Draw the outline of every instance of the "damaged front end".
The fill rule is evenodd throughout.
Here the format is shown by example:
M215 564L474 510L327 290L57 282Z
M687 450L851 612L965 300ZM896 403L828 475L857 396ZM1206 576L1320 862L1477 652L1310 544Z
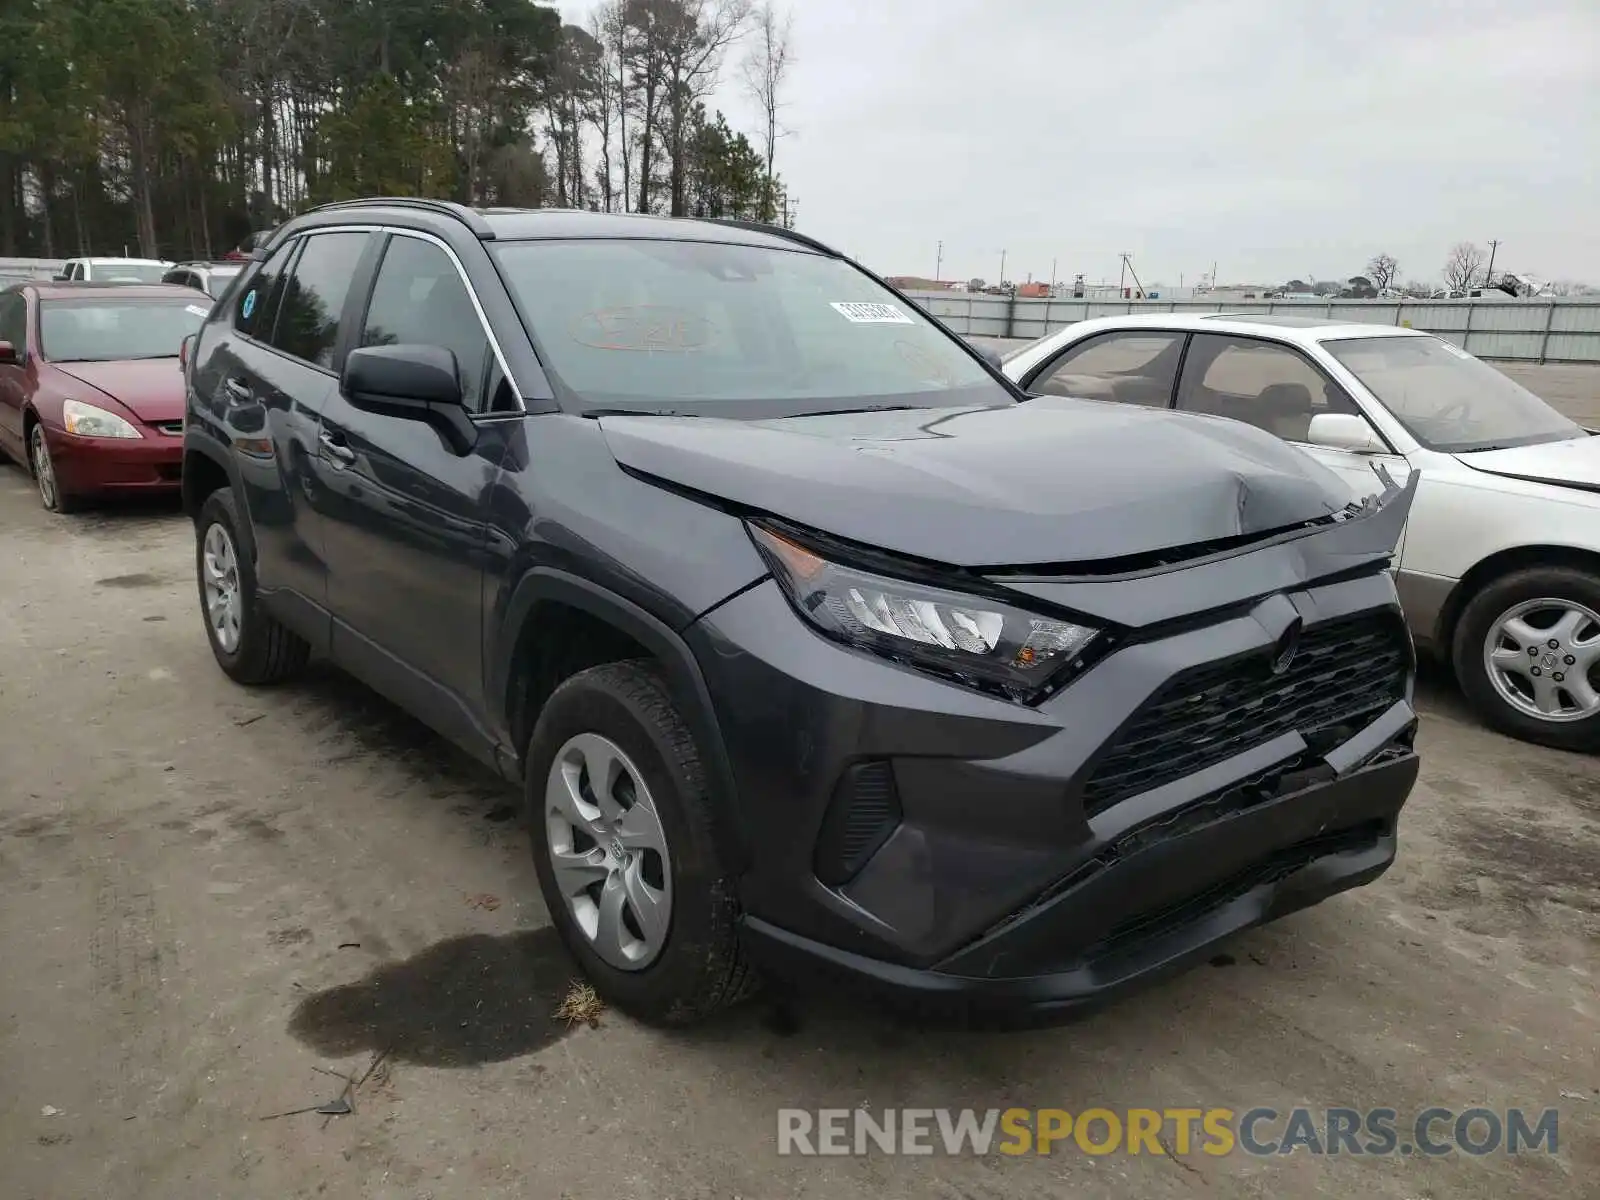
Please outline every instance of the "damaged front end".
M904 672L887 676L852 649L778 634L783 587L755 588L710 617L701 644L718 649L712 689L725 671L765 696L780 725L753 713L732 723L736 773L781 804L762 807L785 849L764 879L804 878L794 893L764 884L746 895L751 948L774 970L816 963L894 991L975 1008L1075 1011L1206 954L1221 938L1378 878L1394 859L1398 816L1416 779L1413 651L1388 568L1416 490L1416 474L1346 511L1234 544L1167 551L1177 561L975 570L968 589L1097 635L1056 665L1064 685L1001 703ZM760 652L729 655L727 647L760 642Z

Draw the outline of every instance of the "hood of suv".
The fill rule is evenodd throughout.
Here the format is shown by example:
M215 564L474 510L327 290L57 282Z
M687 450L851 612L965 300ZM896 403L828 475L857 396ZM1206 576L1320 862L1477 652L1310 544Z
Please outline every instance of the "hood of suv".
M1600 436L1581 436L1560 441L1503 449L1456 454L1457 460L1477 470L1511 478L1600 491Z
M1253 427L1217 418L1051 397L1000 408L896 410L758 420L627 415L600 417L611 451L621 465L644 475L870 546L943 564L968 567L1093 561L1290 528L1345 509L1350 491L1336 476L1293 447Z

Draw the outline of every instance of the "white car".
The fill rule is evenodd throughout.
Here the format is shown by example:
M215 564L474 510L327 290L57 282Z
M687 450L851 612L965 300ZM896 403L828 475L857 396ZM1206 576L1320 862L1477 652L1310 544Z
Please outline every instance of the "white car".
M172 264L162 260L107 257L86 257L67 260L55 278L59 281L75 281L129 283L159 283Z
M1494 726L1529 740L1573 750L1600 750L1600 440L1497 370L1438 337L1405 328L1351 324L1299 315L1155 314L1084 321L1006 355L1002 371L1027 391L1182 410L1249 422L1291 442L1351 482L1354 497L1378 491L1372 467L1381 463L1398 482L1417 470L1422 476L1395 562L1397 587L1416 643L1450 661L1467 698Z

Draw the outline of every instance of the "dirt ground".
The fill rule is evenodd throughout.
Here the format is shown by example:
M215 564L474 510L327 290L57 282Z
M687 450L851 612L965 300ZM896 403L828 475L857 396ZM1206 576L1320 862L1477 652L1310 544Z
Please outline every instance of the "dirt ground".
M1225 956L1065 1029L981 1035L919 1029L817 997L784 1013L757 1002L693 1033L663 1034L606 1013L596 1029L553 1018L573 972L552 939L508 790L398 711L330 670L276 691L244 691L216 670L199 622L190 527L172 506L54 518L42 511L18 468L0 468L0 1198L477 1197L1028 1200L1034 1197L1594 1197L1600 1163L1600 761L1520 745L1478 728L1442 679L1421 687L1423 776L1403 819L1400 862L1376 884L1235 940ZM1275 1106L1560 1108L1559 1154L1435 1158L1129 1156L796 1158L776 1154L779 1107ZM384 1053L356 1093L350 1116L275 1115L333 1099Z

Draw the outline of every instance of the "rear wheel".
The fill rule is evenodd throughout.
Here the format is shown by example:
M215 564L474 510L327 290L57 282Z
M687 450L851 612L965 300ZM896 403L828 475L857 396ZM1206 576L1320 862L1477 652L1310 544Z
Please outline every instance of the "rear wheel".
M202 504L196 524L196 563L198 588L206 630L216 660L226 674L242 684L276 683L298 673L309 659L310 645L279 623L260 605L252 561L240 551L237 510L231 488L221 488L211 493Z
M755 978L737 943L735 879L717 852L712 804L694 740L663 681L647 662L619 662L591 668L564 681L546 702L530 741L526 764L526 805L536 869L547 908L564 943L603 999L639 1019L670 1025L692 1024L754 990Z
M1600 577L1575 568L1542 567L1513 572L1487 585L1469 601L1458 622L1453 647L1454 665L1464 692L1490 723L1514 736L1559 748L1582 751L1600 750Z

